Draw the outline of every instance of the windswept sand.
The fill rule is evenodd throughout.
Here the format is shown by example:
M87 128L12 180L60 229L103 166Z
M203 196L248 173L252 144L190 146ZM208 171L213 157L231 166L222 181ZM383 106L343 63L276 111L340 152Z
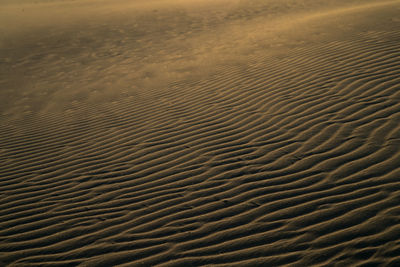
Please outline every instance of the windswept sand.
M297 266L400 266L400 1L314 0L214 0L155 0L151 1L61 0L2 0L0 8L0 266L23 266L276 266L280 265Z

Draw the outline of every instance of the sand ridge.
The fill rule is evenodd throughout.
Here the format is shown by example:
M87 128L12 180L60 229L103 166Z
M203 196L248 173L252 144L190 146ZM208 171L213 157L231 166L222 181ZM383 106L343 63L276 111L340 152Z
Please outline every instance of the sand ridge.
M277 266L326 266L397 265L400 251L399 205L400 149L399 25L399 1L378 2L344 7L323 11L316 5L314 15L302 16L282 11L294 1L279 3L273 19L266 18L268 3L242 1L240 8L199 19L183 12L157 11L158 16L150 19L136 16L130 21L114 16L99 28L97 19L80 26L57 28L48 36L33 35L23 44L18 38L5 40L0 51L8 59L1 64L0 85L3 90L0 123L0 262L12 266ZM298 1L295 8L309 1Z

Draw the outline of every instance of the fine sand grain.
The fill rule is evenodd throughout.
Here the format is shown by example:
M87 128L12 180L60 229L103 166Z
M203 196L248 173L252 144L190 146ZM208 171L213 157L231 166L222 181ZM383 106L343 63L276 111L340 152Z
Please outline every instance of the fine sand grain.
M81 0L1 0L0 6L0 266L279 266L400 266L400 1L324 0L151 0Z

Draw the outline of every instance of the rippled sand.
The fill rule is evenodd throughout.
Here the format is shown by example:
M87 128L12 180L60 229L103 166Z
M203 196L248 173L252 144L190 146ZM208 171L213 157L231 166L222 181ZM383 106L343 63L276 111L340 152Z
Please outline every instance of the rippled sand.
M0 266L8 266L279 266L365 266L399 266L400 259L400 1L322 0L214 0L115 0L47 0L2 0L0 6Z

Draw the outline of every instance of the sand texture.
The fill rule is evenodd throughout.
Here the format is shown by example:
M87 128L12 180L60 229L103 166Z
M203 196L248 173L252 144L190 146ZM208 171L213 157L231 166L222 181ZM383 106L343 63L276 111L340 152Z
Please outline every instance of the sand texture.
M0 266L345 266L400 266L400 1L346 0L150 0L81 0L23 0L19 1L3 0L0 4Z

